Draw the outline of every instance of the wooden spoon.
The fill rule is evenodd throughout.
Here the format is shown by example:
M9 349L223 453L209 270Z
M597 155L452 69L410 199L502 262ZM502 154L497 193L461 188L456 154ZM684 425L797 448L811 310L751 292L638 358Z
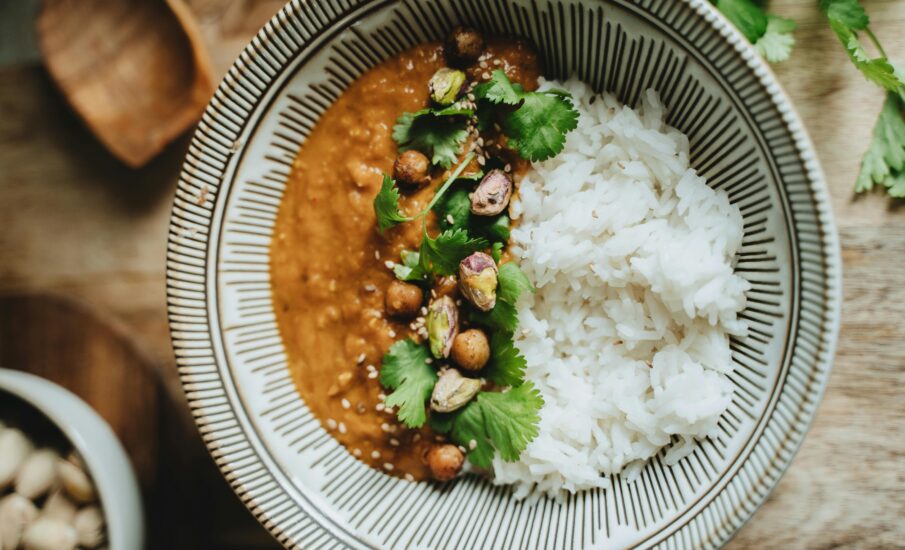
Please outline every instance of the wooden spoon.
M210 61L191 13L181 0L45 0L36 24L40 43L49 72L71 104L95 134L113 154L132 167L140 167L198 120L214 89Z

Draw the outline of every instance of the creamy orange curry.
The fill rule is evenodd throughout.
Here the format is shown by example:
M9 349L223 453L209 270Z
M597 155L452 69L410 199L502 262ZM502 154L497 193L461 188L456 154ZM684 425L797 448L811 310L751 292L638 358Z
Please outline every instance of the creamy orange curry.
M420 110L428 101L427 80L446 63L442 45L428 42L390 58L362 75L326 110L297 156L278 215L271 252L273 295L279 329L287 350L292 377L306 403L328 431L363 462L393 475L418 480L431 477L424 459L430 445L444 436L434 436L427 424L422 429L406 429L383 404L386 392L378 381L381 359L395 340L417 334L419 327L409 319L399 319L388 314L385 293L395 278L391 268L404 249L417 249L422 237L419 224L400 225L380 234L376 228L373 201L380 188L384 173L392 173L398 150L391 134L394 123L402 113ZM471 82L487 81L493 69L503 69L511 81L533 90L540 74L537 56L527 44L518 40L489 40L479 60L464 70ZM402 212L410 216L424 208L448 173L434 168L429 185L404 193L399 203ZM526 163L515 156L511 160L516 172ZM437 221L430 218L427 226L433 231Z

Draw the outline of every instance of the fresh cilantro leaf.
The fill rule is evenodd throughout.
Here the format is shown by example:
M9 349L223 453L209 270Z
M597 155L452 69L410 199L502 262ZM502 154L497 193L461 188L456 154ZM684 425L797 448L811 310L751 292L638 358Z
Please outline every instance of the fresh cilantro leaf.
M398 407L397 416L400 421L410 428L422 426L426 422L425 403L430 396L437 379L435 371L426 361L429 357L428 350L410 339L396 341L384 356L380 373L380 381L383 386L394 391L386 397L385 404L389 407Z
M499 241L492 244L490 255L496 263L500 263L502 256L502 250L504 243Z
M448 108L438 112L427 109L401 115L394 126L392 136L401 151L416 149L431 157L431 162L444 168L449 168L456 160L459 152L468 135L466 118L447 115L471 113L471 110L462 111L456 108L451 112Z
M716 3L717 9L753 44L767 32L768 20L766 13L760 7L750 0L718 0Z
M526 92L520 85L511 83L503 70L498 69L493 72L491 80L480 85L475 90L475 97L486 102L518 107L502 114L503 129L508 138L508 144L524 158L533 161L547 160L562 151L565 141L565 134L577 127L578 113L572 104L570 94L561 90L549 90L542 92ZM479 126L486 126L488 114L479 107Z
M475 89L474 94L477 99L485 99L495 104L517 105L524 98L524 89L518 84L513 84L508 78L503 70L498 69L494 71L490 80L479 85Z
M492 329L508 333L514 333L518 326L518 317L515 305L501 300L498 293L498 298L494 307L488 312L473 310L469 311L469 320L474 323L480 324Z
M414 251L404 250L401 253L401 263L397 263L393 269L394 273L399 280L406 281L420 281L425 279L426 275L420 264L420 254Z
M473 234L485 237L491 242L508 242L510 235L510 218L505 214L501 214L495 217L472 216L471 229Z
M830 18L829 22L831 27L846 50L851 60L867 79L889 91L897 93L905 98L905 84L900 79L896 68L884 57L870 58L853 30L838 20Z
M432 430L436 433L444 434L449 433L452 429L453 423L456 417L456 413L440 413L432 410L429 417L428 422Z
M887 191L890 196L896 198L905 198L905 171L891 174L883 184L887 187Z
M770 62L775 63L788 59L795 42L792 32L796 27L795 21L777 16L769 15L766 31L754 44L758 52L766 59Z
M496 332L491 336L490 349L490 359L481 376L501 386L520 386L524 381L524 372L527 364L526 360L515 346L511 334L502 332Z
M494 449L490 441L484 423L483 411L477 400L473 400L456 414L452 426L452 438L468 450L468 459L476 467L487 469L491 467L494 454Z
M499 280L498 299L511 304L515 305L522 292L526 290L532 292L536 292L535 288L526 276L515 263L509 262L499 267L499 271L498 280Z
M471 216L470 210L471 206L471 202L468 191L462 188L458 188L451 191L445 196L433 207L437 215L438 223L441 229L464 229L468 227Z
M469 312L469 319L474 322L502 332L512 333L518 328L518 317L515 305L522 291L527 290L534 292L534 287L516 264L510 262L500 266L498 276L499 286L497 290L497 300L495 306L489 312L473 311Z
M855 187L856 193L870 190L875 183L889 187L891 196L894 188L897 193L901 190L902 173L905 172L905 117L902 110L902 102L895 94L889 93L874 128L872 140L862 161L861 168Z
M411 221L411 218L405 216L400 212L398 203L400 195L395 185L395 181L384 173L382 185L380 190L374 199L373 204L378 226L381 232L400 223Z
M515 461L528 445L538 434L539 413L544 403L540 395L531 382L525 383L507 392L482 392L456 416L452 429L452 438L461 445L469 449L468 458L476 466L483 468L490 468L494 448L505 461Z
M869 18L864 9L858 0L820 0L819 5L821 10L825 13L828 18L838 21L854 31L863 30L867 28L869 24Z
M508 138L508 145L516 149L521 157L533 161L542 161L557 155L563 150L567 133L577 127L578 113L570 100L554 92L526 93L522 105L504 118L504 130Z
M470 254L488 247L489 243L483 238L470 238L465 230L461 229L450 229L443 232L434 239L425 234L422 240L420 252L421 267L426 271L438 275L451 275L456 273L460 261Z

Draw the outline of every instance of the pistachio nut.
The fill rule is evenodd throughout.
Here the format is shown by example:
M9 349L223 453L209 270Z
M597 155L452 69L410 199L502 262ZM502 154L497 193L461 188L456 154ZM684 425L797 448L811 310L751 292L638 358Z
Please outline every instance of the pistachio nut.
M452 412L466 405L481 389L481 384L480 380L464 377L455 369L448 369L441 374L435 385L431 396L430 405L432 410L443 413Z
M441 296L430 303L426 319L426 323L431 351L435 358L445 358L449 356L453 341L458 332L458 311L452 298L448 296Z
M494 169L487 173L482 179L471 196L471 212L476 215L485 216L494 216L504 211L508 205L512 193L513 183L509 175L502 170Z
M459 287L463 296L477 308L482 311L490 311L496 304L496 291L498 283L498 269L492 257L482 252L475 252L462 260L459 265Z
M447 106L453 104L458 97L465 83L466 77L465 73L458 70L447 68L442 68L434 73L429 82L428 86L431 99L437 104L443 106Z

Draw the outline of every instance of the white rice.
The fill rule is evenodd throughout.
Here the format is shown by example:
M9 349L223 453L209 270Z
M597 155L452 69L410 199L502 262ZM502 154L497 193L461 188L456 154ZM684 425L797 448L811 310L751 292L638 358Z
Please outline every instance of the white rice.
M521 182L519 197L511 207L513 217L521 220L513 232L513 254L538 291L519 302L520 331L516 343L527 359L527 377L538 387L545 401L538 436L514 463L494 460L495 482L516 485L517 497L537 491L553 495L610 485L606 476L627 470L629 477L670 441L678 441L665 455L670 464L694 450L694 440L715 434L719 417L730 403L733 389L726 375L732 370L728 334L744 334L747 326L736 317L744 307L748 283L733 273L733 261L743 236L742 217L723 191L714 191L689 166L688 137L664 123L664 109L655 93L647 90L637 111L623 105L610 95L596 96L581 81L544 83L570 91L581 114L577 130L570 133L563 153L539 164Z

